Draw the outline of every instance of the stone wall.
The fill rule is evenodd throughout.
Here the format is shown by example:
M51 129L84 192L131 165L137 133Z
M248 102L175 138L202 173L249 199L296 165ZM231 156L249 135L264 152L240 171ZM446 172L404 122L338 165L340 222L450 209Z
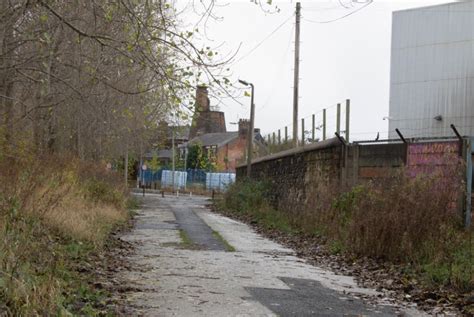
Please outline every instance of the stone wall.
M338 139L328 140L267 156L253 161L251 178L265 180L271 184L271 201L276 209L290 213L297 213L313 210L318 202L337 190L344 190L362 182L373 180L381 180L392 175L402 167L406 166L409 174L415 176L420 172L425 173L435 168L449 167L450 158L455 154L458 158L461 151L461 143L457 141L443 142L433 142L425 144L414 144L394 143L386 144L342 145ZM237 180L246 178L246 165L239 165L237 169Z
M253 161L252 168L252 178L264 179L270 183L272 188L271 195L272 204L279 210L290 212L301 212L307 204L308 198L316 192L315 189L318 184L327 184L340 178L340 168L343 156L343 148L340 142L336 139L332 139L321 142L258 159ZM241 165L237 170L237 178L242 179L246 174L246 165Z

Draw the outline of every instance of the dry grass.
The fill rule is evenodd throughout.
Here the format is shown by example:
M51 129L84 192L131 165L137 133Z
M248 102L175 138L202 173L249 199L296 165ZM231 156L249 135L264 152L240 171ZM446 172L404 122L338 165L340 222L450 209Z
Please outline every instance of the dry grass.
M80 279L74 269L78 263L78 257L101 247L113 227L127 220L128 214L125 208L126 197L124 189L120 186L118 177L102 168L92 164L84 164L72 158L46 157L38 159L17 155L14 159L4 157L0 161L0 316L3 312L9 315L63 315L75 310L74 301L81 300L77 295L78 288L87 288Z
M234 212L250 214L261 224L286 232L314 234L324 237L332 251L348 253L352 256L369 257L415 267L426 280L436 286L449 286L464 291L474 288L474 269L472 236L474 232L463 230L462 219L457 204L463 193L463 185L459 171L459 164L430 175L421 175L416 178L409 177L403 169L381 182L369 182L347 190L342 190L327 180L319 182L308 195L304 212L297 214L290 211L283 212L274 209L270 206L268 197L272 194L271 185L264 182L238 182L226 193L221 207Z

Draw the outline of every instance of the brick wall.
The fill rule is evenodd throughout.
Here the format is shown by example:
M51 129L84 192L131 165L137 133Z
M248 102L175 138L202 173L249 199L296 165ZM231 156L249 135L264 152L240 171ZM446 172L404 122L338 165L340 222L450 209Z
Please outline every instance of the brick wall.
M244 159L246 151L246 138L240 137L233 141L219 148L217 154L217 172L236 172L236 166Z
M336 186L340 188L348 188L361 182L386 178L405 165L409 173L414 176L421 172L426 173L435 167L442 168L457 160L449 159L454 155L459 156L461 144L457 141L449 142L434 142L426 144L406 144L400 143L364 145L352 144L348 146L344 146L335 138L303 147L282 152L254 160L252 164L252 178L268 181L271 185L271 203L279 210L290 213L295 213L312 210L314 205L328 193L326 189ZM246 174L246 165L239 165L237 169L237 180L245 178Z

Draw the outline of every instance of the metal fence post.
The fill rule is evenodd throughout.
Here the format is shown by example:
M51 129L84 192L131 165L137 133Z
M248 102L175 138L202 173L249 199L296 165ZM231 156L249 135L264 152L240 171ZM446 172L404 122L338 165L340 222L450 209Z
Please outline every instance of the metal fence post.
M465 220L464 220L466 228L470 228L472 224L472 185L473 179L472 181L473 163L472 159L473 147L473 139L469 137L464 143L466 150L465 152L466 158L466 200L465 204L466 208L465 213Z
M350 99L347 99L346 102L346 108L345 131L345 137L347 142L349 142L350 132Z
M326 109L323 109L323 140L326 140Z
M339 135L340 133L340 127L341 111L341 105L339 102L337 105L337 110L336 127L336 131Z
M304 145L305 143L305 133L304 118L302 118L301 121L301 130L302 128L301 132L302 134L301 139L302 137L301 144Z

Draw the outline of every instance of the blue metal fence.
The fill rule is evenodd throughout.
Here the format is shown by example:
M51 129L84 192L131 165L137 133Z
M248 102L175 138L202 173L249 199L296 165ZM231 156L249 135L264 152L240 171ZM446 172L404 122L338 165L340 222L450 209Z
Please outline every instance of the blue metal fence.
M145 184L149 186L154 183L158 183L161 182L163 170L170 170L163 168L155 172L149 169L145 170L140 169L138 175L138 180L141 184ZM206 183L206 174L209 171L198 169L187 169L187 185L196 184L202 184L204 187ZM176 170L179 171L181 170Z

